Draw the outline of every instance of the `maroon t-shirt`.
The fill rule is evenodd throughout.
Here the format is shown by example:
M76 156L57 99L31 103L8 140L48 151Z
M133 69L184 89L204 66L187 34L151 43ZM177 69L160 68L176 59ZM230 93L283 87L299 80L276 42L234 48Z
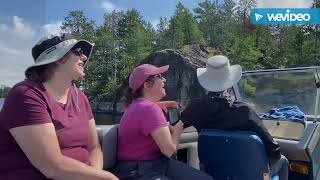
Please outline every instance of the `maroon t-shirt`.
M41 83L36 81L26 80L13 87L6 98L2 109L0 113L0 179L20 180L23 179L41 180L46 179L30 162L12 136L9 131L11 128L30 125L37 125L47 123L53 123L55 128L61 151L66 156L75 159L84 163L89 164L89 154L88 150L89 140L89 120L93 119L93 116L90 105L87 98L81 90L71 86L69 89L68 99L66 104L59 103L52 98ZM34 148L37 148L37 144L33 144Z

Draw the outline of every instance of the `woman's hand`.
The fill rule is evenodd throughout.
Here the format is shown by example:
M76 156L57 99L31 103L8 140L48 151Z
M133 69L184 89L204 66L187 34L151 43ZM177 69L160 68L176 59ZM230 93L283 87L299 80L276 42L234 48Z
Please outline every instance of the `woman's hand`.
M171 133L175 133L173 132L180 134L183 132L184 123L180 120L173 126L171 124L169 127Z
M156 103L165 111L166 112L167 112L167 108L171 108L169 107L174 108L178 108L178 102L174 101L160 101Z

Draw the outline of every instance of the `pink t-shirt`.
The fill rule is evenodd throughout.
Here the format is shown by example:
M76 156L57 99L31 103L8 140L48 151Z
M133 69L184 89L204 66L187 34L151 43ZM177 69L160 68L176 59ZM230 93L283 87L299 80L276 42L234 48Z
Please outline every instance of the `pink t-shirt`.
M42 180L47 179L44 175L33 166L14 139L9 131L12 128L23 126L50 123L54 125L62 154L68 157L75 159L84 163L89 164L89 153L88 149L89 141L89 120L93 118L91 107L85 95L78 88L70 87L69 90L67 104L63 105L55 101L47 92L45 88L40 82L27 80L14 86L6 98L0 114L0 179L21 180L19 179ZM38 144L33 144L34 148L38 148Z
M118 160L153 160L163 156L159 148L153 139L151 133L155 130L162 127L167 127L168 123L161 108L155 103L143 98L139 98L131 103L125 110L124 114L120 122L119 130L118 145Z

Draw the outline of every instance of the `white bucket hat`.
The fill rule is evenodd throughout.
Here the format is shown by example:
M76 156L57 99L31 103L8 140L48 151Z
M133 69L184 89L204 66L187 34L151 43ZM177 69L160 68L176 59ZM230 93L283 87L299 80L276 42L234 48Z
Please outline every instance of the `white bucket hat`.
M32 67L39 66L52 63L58 61L72 49L74 48L78 48L80 47L83 51L83 52L87 57L85 64L87 63L91 55L94 44L89 42L85 40L76 40L71 34L63 33L64 34L54 36L52 35L48 37L41 39L32 49L32 55L34 60L34 64L33 64L26 69L25 73Z
M217 56L210 57L207 61L206 66L206 68L198 68L197 71L197 75L200 85L208 91L215 92L220 92L225 90L231 87L237 83L241 78L242 74L242 70L240 65L235 65L231 66L227 57L221 55L217 55Z

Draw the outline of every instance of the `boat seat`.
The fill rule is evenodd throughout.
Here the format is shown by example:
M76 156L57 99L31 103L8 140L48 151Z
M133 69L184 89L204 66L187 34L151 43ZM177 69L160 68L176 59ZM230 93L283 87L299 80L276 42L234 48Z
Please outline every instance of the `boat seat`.
M203 170L211 175L216 179L227 180L271 180L270 175L267 157L263 142L258 136L258 135L252 132L238 131L228 131L209 129L204 129L199 133L198 144L198 154L200 162L200 169ZM273 176L272 180L278 179L278 176Z
M114 168L116 164L117 158L117 153L118 135L118 125L115 125L107 131L103 136L102 143L103 161L103 169L105 170L112 171Z

